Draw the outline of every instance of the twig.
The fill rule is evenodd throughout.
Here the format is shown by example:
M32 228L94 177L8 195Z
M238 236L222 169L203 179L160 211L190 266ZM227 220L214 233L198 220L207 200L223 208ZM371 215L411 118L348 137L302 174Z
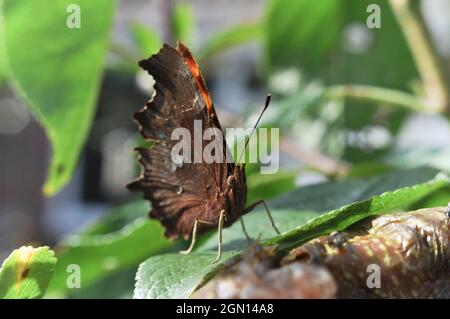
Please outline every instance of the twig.
M350 165L346 163L329 157L317 151L312 149L293 141L288 137L282 137L280 145L280 150L290 157L297 159L301 161L307 166L320 172L328 176L345 176L349 171L351 167Z
M447 81L440 65L440 61L427 33L423 22L422 18L414 13L411 8L409 0L388 0L409 46L416 65L422 80L425 92L424 101L424 110L439 112L450 111L450 94L448 90Z

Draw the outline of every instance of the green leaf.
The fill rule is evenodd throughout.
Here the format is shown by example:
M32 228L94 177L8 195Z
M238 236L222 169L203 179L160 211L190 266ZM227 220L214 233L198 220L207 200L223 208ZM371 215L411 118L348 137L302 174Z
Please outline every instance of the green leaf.
M162 41L159 35L151 28L141 23L135 22L130 24L130 28L131 34L134 40L138 47L141 58L146 58L158 52L162 46Z
M252 24L247 24L237 25L217 33L213 36L204 42L201 47L197 50L196 56L198 60L202 60L207 59L216 54L228 49L248 42L254 40L260 39L262 35L262 27L261 23L256 23Z
M270 0L268 5L265 23L265 37L267 61L271 68L299 67L309 76L323 75L323 79L328 83L345 82L366 84L407 89L408 81L416 77L417 73L409 49L390 7L387 0L377 1L382 13L382 27L378 29L368 29L365 24L368 17L367 8L371 0L344 1L334 0L325 0L317 2L305 0ZM358 30L368 34L361 34L370 41L359 53L350 49L345 40L351 36L353 30L356 38ZM385 65L394 66L386 73ZM329 59L333 54L333 60Z
M400 29L387 0L380 0L376 2L380 7L382 14L381 20L382 27L378 29L368 29L366 26L366 20L369 15L366 11L367 7L374 2L370 0L360 0L356 1L341 1L342 9L345 13L345 20L341 30L345 32L345 28L356 24L368 31L367 37L373 37L372 41L367 50L358 54L343 50L341 58L345 59L345 63L339 63L335 65L335 71L339 78L336 78L337 82L342 82L355 83L406 90L410 88L410 81L416 79L418 75L410 50ZM393 66L388 70L385 69L386 64ZM357 104L354 109L356 111Z
M331 0L312 1L306 0L269 0L265 21L266 51L266 56L269 66L281 68L300 65L311 70L321 68L325 57L337 44L339 40L342 23L341 1Z
M277 225L283 233L275 238L264 210L258 209L244 216L244 221L251 236L269 244L277 243L287 249L313 236L345 227L364 217L391 212L400 209L407 209L417 202L444 187L450 185L448 177L444 177L412 187L408 187L393 191L397 185L413 185L430 179L436 173L432 170L413 170L383 176L365 181L359 180L340 182L333 182L301 188L270 203L271 211ZM135 298L186 298L203 282L207 280L223 267L223 263L213 267L210 262L214 259L217 246L216 236L211 236L197 247L191 255L167 254L151 257L140 265L136 278L136 286L134 294ZM225 253L222 260L225 264L228 257L236 255L249 245L241 229L240 223L236 223L223 231L223 248ZM349 203L343 209L333 210L338 207ZM374 194L383 194L367 199ZM329 210L333 211L327 214L322 213ZM350 204L358 199L358 203Z
M179 1L175 6L172 11L170 19L172 34L175 39L183 42L189 45L192 39L193 29L195 24L194 17L191 5L188 1Z
M142 200L138 200L114 209L111 212L81 233L69 236L59 245L57 252L59 260L55 274L51 282L49 290L50 294L63 294L69 292L66 284L67 274L66 270L69 264L77 264L81 270L81 288L84 289L110 275L137 264L146 258L160 252L173 244L163 236L163 230L158 221L148 219L147 215L149 210L148 203Z
M3 23L2 22L3 18L1 14L0 15L0 88L1 88L5 80L6 76L6 70L4 46L5 46L3 33L2 28ZM0 0L0 8L1 8L3 0Z
M367 29L365 25L368 14L365 8L374 1L368 0L359 1L343 1L346 14L346 22L344 30L352 25L359 25L360 31L366 32L365 39L372 38L371 43L366 51L359 54L344 51L339 53L340 57L346 63L337 63L333 65L333 70L335 82L355 83L390 89L409 91L411 87L411 83L418 78L417 70L409 48L395 18L387 0L381 0L376 2L380 7L382 14L382 27L378 29ZM389 130L393 135L397 134L408 113L402 109L381 107L382 103L375 104L371 101L361 101L346 100L345 127L351 130L362 130L380 114L385 112L384 119L377 122ZM369 160L379 160L392 145L387 146L377 151L368 152L362 147L349 147L343 159L353 162L361 162ZM393 66L388 71L384 68L385 64Z
M279 244L280 249L285 250L294 248L304 243L309 240L322 235L328 234L333 231L342 230L365 218L407 208L420 200L441 189L450 185L450 178L443 174L429 182L413 186L400 189L393 192L386 192L381 195L372 197L366 200L354 203L320 216L308 223L267 241L265 245Z
M215 258L214 253L206 252L207 253L185 255L177 254L166 254L153 257L141 264L136 275L136 284L134 294L134 298L141 299L169 298L185 298L190 295L207 274L215 268L210 262ZM232 255L228 252L223 255L226 258Z
M79 5L81 15L80 28L69 28L66 21L71 19L72 12L66 12L73 1L69 0L54 1L50 0L35 1L19 0L4 0L1 10L3 17L3 30L5 45L5 53L9 79L18 96L23 99L43 126L52 145L53 151L49 174L44 189L45 194L50 195L54 194L70 180L91 125L96 107L96 103L102 77L103 66L116 0L80 0L75 2Z
M4 261L0 271L0 299L28 299L41 298L44 294L47 288L49 282L53 274L57 260L54 255L54 252L47 247L34 248L30 246L22 246L21 248L14 250L10 256Z

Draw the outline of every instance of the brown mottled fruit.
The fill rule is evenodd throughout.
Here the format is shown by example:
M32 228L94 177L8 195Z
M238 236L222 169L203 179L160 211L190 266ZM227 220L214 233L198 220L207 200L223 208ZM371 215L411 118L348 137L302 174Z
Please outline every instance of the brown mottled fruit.
M325 267L303 263L293 263L280 267L279 260L273 248L264 248L258 245L254 245L245 254L212 280L196 292L192 297L197 298L244 299L285 299L289 298L294 299L317 298L334 298L336 294L336 284L330 273Z
M383 216L375 218L346 232L319 237L295 249L282 260L282 264L289 264L293 262L306 262L312 265L325 266L330 272L338 284L338 298L450 298L450 248L449 241L450 237L449 228L450 219L445 208L431 208L404 213Z

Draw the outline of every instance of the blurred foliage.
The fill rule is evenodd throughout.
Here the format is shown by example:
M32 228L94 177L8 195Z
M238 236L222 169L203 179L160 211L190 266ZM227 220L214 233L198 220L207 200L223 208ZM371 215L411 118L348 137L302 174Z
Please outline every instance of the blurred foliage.
M382 27L378 29L369 29L372 39L367 51L359 54L355 54L350 52L345 52L343 58L345 63L340 65L346 68L339 73L340 78L335 81L345 81L351 83L369 84L373 86L382 86L399 89L406 89L410 88L411 83L418 75L409 49L402 33L394 17L387 0L377 1L382 13ZM348 23L359 23L364 29L368 14L366 11L367 6L374 2L369 0L358 1L352 0L350 1L344 1L346 5L344 13Z
M247 203L249 205L258 200L268 200L274 198L295 188L295 180L299 172L293 171L287 171L281 170L274 174L266 174L262 175L258 174L252 174L247 177L247 184L248 188L247 199Z
M276 237L262 209L257 209L243 217L249 233L255 238L292 247L314 236L344 228L365 217L397 210L446 205L450 188L447 178L431 180L440 171L450 172L449 149L417 148L399 151L393 147L399 129L410 114L423 111L422 84L410 49L387 0L376 0L382 11L382 29L366 28L367 7L373 0L268 0L262 20L239 24L220 30L201 43L195 43L196 19L191 3L187 0L173 1L168 17L170 33L165 39L153 29L138 22L131 22L128 26L133 46L107 42L114 16L115 0L77 1L82 9L81 29L68 29L66 24L68 0L31 2L24 0L0 0L0 86L5 76L15 92L27 105L45 129L53 149L49 175L44 189L47 195L53 195L70 180L92 123L106 56L109 52L107 68L126 73L133 79L140 71L136 61L158 52L164 40L182 40L190 47L201 65L226 50L253 42L260 44L262 56L258 84L263 83L273 94L273 101L260 125L264 127L279 127L281 135L334 160L348 164L348 173L338 180L300 188L295 186L299 170L282 170L272 175L258 175L259 165L247 165L248 203L261 199L268 200L277 224L286 233ZM187 297L201 281L207 279L221 268L211 265L217 244L214 231L199 238L194 254L185 256L174 253L189 244L181 240L170 243L163 235L163 229L157 221L148 219L148 202L136 200L116 208L90 226L66 237L57 247L58 262L46 296L82 298L101 297L131 298L137 266L136 298ZM12 266L17 262L18 252L13 253L0 271L0 296L41 297L55 266L55 258L47 248L38 248L35 256L42 256L42 277L27 277L20 293L11 288ZM237 223L224 231L224 261L249 246ZM67 267L72 264L80 265L82 288L69 290L66 283ZM373 127L383 128L390 141L378 146L367 145L366 133ZM419 19L418 7L414 1L413 9ZM39 23L34 17L40 12Z
M259 22L254 24L245 24L237 25L219 32L212 37L205 41L196 52L196 58L201 61L230 48L256 40L260 39L262 35L262 26Z
M433 167L446 172L450 172L450 148L417 147L413 149L408 149L401 151L394 151L390 153L386 156L386 162L397 167L412 168L410 167L425 166Z
M24 246L13 251L9 257L4 262L0 269L0 299L30 299L41 298L44 294L55 269L56 259L53 251L46 247L34 248L30 246Z
M162 42L159 36L156 32L144 25L139 23L131 23L130 28L131 34L134 40L138 47L140 58L142 59L147 57L158 52L162 45Z
M82 271L81 276L82 288L85 288L107 277L112 274L137 264L150 255L157 254L172 244L163 236L163 229L156 220L150 220L147 216L149 210L148 203L143 201L136 201L114 209L91 226L76 234L68 236L56 249L58 258L58 262L55 275L52 280L49 289L49 295L63 295L70 292L66 285L67 265L77 264Z
M382 13L382 27L378 29L367 29L366 20L369 14L365 8L374 1L366 0L352 0L348 1L328 0L318 3L305 0L269 1L266 17L265 48L268 74L273 74L280 70L295 68L306 78L312 80L318 77L326 84L354 83L388 87L393 89L404 90L412 89L413 82L418 76L410 51L389 5L387 0L376 1ZM361 130L370 125L380 125L395 135L398 131L407 113L403 110L381 107L381 102L372 101L368 98L355 101L346 98L341 110L340 121L333 121L333 125L325 124L321 130L306 129L303 122L305 118L304 114L284 118L292 122L301 122L303 128L299 134L294 133L303 143L306 138L308 143L334 157L340 157L351 162L363 162L369 160L381 159L392 145L386 145L380 149L369 151L360 146L345 144L344 136L347 130ZM285 99L294 103L286 109L296 112L304 108L302 100L296 99L291 95ZM322 120L312 113L313 127L320 127ZM323 108L323 102L317 99L310 109ZM341 146L330 150L327 144ZM304 87L299 87L300 95L304 94ZM309 131L305 139L304 130ZM327 141L326 136L334 138Z
M345 1L325 0L320 1L296 0L269 0L265 21L265 31L267 63L271 71L275 68L279 68L297 66L307 70L315 71L319 68L323 68L326 59L332 48L339 44L340 32L342 25L342 11Z
M0 88L2 87L6 77L6 71L5 58L4 53L5 55L4 48L4 37L2 27L2 17L0 14ZM0 8L2 5L2 1L4 0L0 0Z
M49 174L43 191L50 195L56 193L69 181L76 166L79 156L92 123L103 70L103 65L116 1L104 0L95 1L83 0L76 2L83 8L81 29L72 29L65 26L68 15L62 14L73 1L67 0L57 1L45 0L41 1L13 0L4 0L2 7L4 39L9 81L19 97L23 99L42 124L52 145L52 159ZM39 11L39 24L34 20Z
M316 3L308 0L268 0L265 14L260 21L236 25L220 31L199 45L193 45L196 23L195 14L189 1L181 0L173 2L169 16L171 39L184 41L192 48L200 63L230 48L256 41L263 43L263 63L269 88L273 91L278 108L268 125L283 127L283 134L295 136L299 142L334 158L346 160L352 163L382 160L391 149L392 142L372 150L364 145L350 145L346 139L349 131L362 132L373 126L385 128L394 138L408 113L405 109L390 108L388 104L396 104L395 96L388 102L371 98L370 94L398 95L409 90L414 91L402 103L414 103L411 108L420 109L420 99L414 100L421 90L415 65L411 53L387 0L377 1L382 13L382 28L369 29L365 26L368 15L367 7L373 0L324 0ZM44 189L50 195L55 193L70 179L91 124L101 76L103 59L107 46L107 39L115 6L113 1L82 2L83 12L83 25L81 29L60 28L68 1L49 4L42 21L35 27L30 17L38 8L24 5L25 1L4 0L3 10L4 20L0 27L7 26L3 43L6 48L6 65L10 71L10 84L28 105L44 127L52 143L53 155L48 179ZM130 22L129 29L136 48L128 48L116 43L110 45L108 50L120 60L117 65L112 62L107 65L116 70L131 73L138 72L136 61L157 52L163 41L156 31L138 22ZM368 96L356 100L343 96L330 95L329 85L343 84L366 85ZM21 41L22 38L31 34L34 41ZM5 71L0 62L0 79ZM414 1L413 9L418 13L418 7ZM383 92L381 86L393 90ZM54 59L58 55L65 59ZM32 50L39 45L40 50Z
M263 125L275 127L280 127L283 135L291 134L296 137L297 141L304 145L320 150L322 153L336 158L340 158L344 152L345 148L343 132L344 116L344 105L343 100L338 98L332 99L327 98L327 90L325 86L318 81L307 82L303 80L298 72L290 70L274 76L294 76L299 77L298 84L298 88L294 93L290 94L274 103L275 104L268 115L263 119ZM276 85L272 85L273 89L277 91Z
M266 51L268 63L270 70L295 66L301 69L308 76L319 77L328 83L354 82L363 84L378 85L404 89L408 88L409 81L417 76L411 54L389 6L387 0L381 0L376 2L380 7L382 14L382 28L376 29L369 29L365 26L368 15L366 7L374 2L369 0L352 0L348 1L334 0L327 0L316 2L305 0L270 0L266 16ZM360 52L353 48L356 44L348 43L351 31L355 33L362 32L368 43L361 43Z
M131 299L133 296L133 292L135 284L135 277L137 269L137 265L133 265L133 266L110 274L96 282L80 289L73 289L68 292L71 299L97 299L100 297L106 299Z
M193 11L191 6L188 1L183 0L177 2L171 12L170 22L172 34L174 38L181 41L187 45L191 45L195 23Z

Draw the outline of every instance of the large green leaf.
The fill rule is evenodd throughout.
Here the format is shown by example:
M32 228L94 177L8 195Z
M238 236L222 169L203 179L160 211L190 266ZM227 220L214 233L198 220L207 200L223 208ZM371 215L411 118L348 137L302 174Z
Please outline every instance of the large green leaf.
M3 17L3 33L5 44L5 52L9 79L18 96L23 99L43 126L52 145L53 152L49 174L44 189L45 194L53 194L68 182L72 175L92 122L102 75L103 66L116 0L82 0L76 1L81 13L80 28L69 28L66 23L72 13L67 11L74 2L70 0L44 0L40 1L18 0L4 0L1 10Z
M366 51L359 53L353 53L346 50L340 51L342 62L332 66L336 68L334 71L338 77L336 82L341 82L365 84L396 89L410 89L410 81L415 79L418 75L410 50L394 16L390 6L387 0L379 0L375 3L380 6L382 27L378 29L368 29L366 26L366 21L369 15L367 12L367 7L375 2L370 0L351 0L341 2L344 11L345 21L343 28L357 24L368 31L367 37L373 37L371 42ZM388 64L390 69L385 69Z
M272 213L277 224L283 234L273 237L274 233L263 210L256 210L243 217L251 236L269 244L278 244L286 249L299 244L314 236L341 229L365 217L390 212L394 210L407 209L414 204L450 184L447 177L438 178L423 184L425 177L431 178L435 173L431 170L418 170L388 175L371 180L367 183L359 180L353 181L329 183L302 188L271 203ZM186 298L193 292L198 285L218 271L223 265L211 265L217 245L215 235L202 242L192 254L185 256L177 254L167 254L151 257L139 266L134 296L137 298ZM222 260L226 262L227 258L237 254L248 246L247 242L239 224L236 223L223 232L223 246L225 254ZM412 187L407 187L394 191L397 186L402 184L411 186L417 183L423 183ZM324 211L334 209L342 205L350 205L323 215ZM374 194L382 194L370 198Z
M276 68L279 67L301 66L312 70L323 67L323 63L326 56L337 44L339 40L342 27L342 1L332 0L311 1L307 0L270 0L268 4L267 12L265 21L266 51L268 65Z
M288 209L317 211L322 212L333 210L343 206L375 196L383 193L410 186L427 182L435 177L439 171L429 168L418 168L393 172L370 178L364 179L351 179L338 182L328 182L297 189L271 202L271 207Z
M380 0L375 3L380 6L382 27L378 29L369 29L366 25L366 21L370 14L366 10L373 1L369 0L325 0L321 1L297 0L270 0L268 5L265 23L266 50L269 66L273 68L299 67L309 76L323 75L323 81L335 83L350 82L398 88L407 88L408 81L416 77L417 73L408 46L394 17L387 0ZM359 52L354 52L346 47L344 39L358 36L358 30L367 33L360 35L372 40ZM387 65L391 66L389 70L385 70Z
M409 91L413 82L418 78L418 73L409 48L395 18L387 0L380 0L374 3L380 6L382 27L378 29L369 29L365 27L366 20L369 15L366 11L367 7L374 2L370 0L356 0L344 1L346 23L343 30L351 25L359 26L360 30L368 33L363 37L372 38L371 43L366 51L356 54L344 50L338 53L340 63L334 63L332 70L333 77L332 82L336 83L355 83L399 90ZM379 125L385 127L394 135L399 131L407 112L400 109L380 109L381 103L361 100L357 101L347 100L345 111L345 127L354 130L361 130L369 125ZM375 160L383 156L390 145L386 145L386 147L376 151L369 152L361 147L349 147L344 158L351 162L361 162L369 160ZM377 115L384 112L383 116L377 120ZM390 68L386 69L387 64Z
M5 260L0 270L0 299L22 299L41 298L44 294L47 288L49 282L54 272L56 261L53 251L46 247L34 248L30 246L24 246L13 251L11 255Z
M58 263L55 274L50 284L49 293L54 295L71 293L68 289L66 283L68 265L77 264L81 270L81 288L83 289L111 275L134 265L138 265L144 259L155 254L172 245L163 235L163 229L158 222L147 217L149 209L147 201L139 200L114 209L107 215L79 234L69 236L57 247Z

